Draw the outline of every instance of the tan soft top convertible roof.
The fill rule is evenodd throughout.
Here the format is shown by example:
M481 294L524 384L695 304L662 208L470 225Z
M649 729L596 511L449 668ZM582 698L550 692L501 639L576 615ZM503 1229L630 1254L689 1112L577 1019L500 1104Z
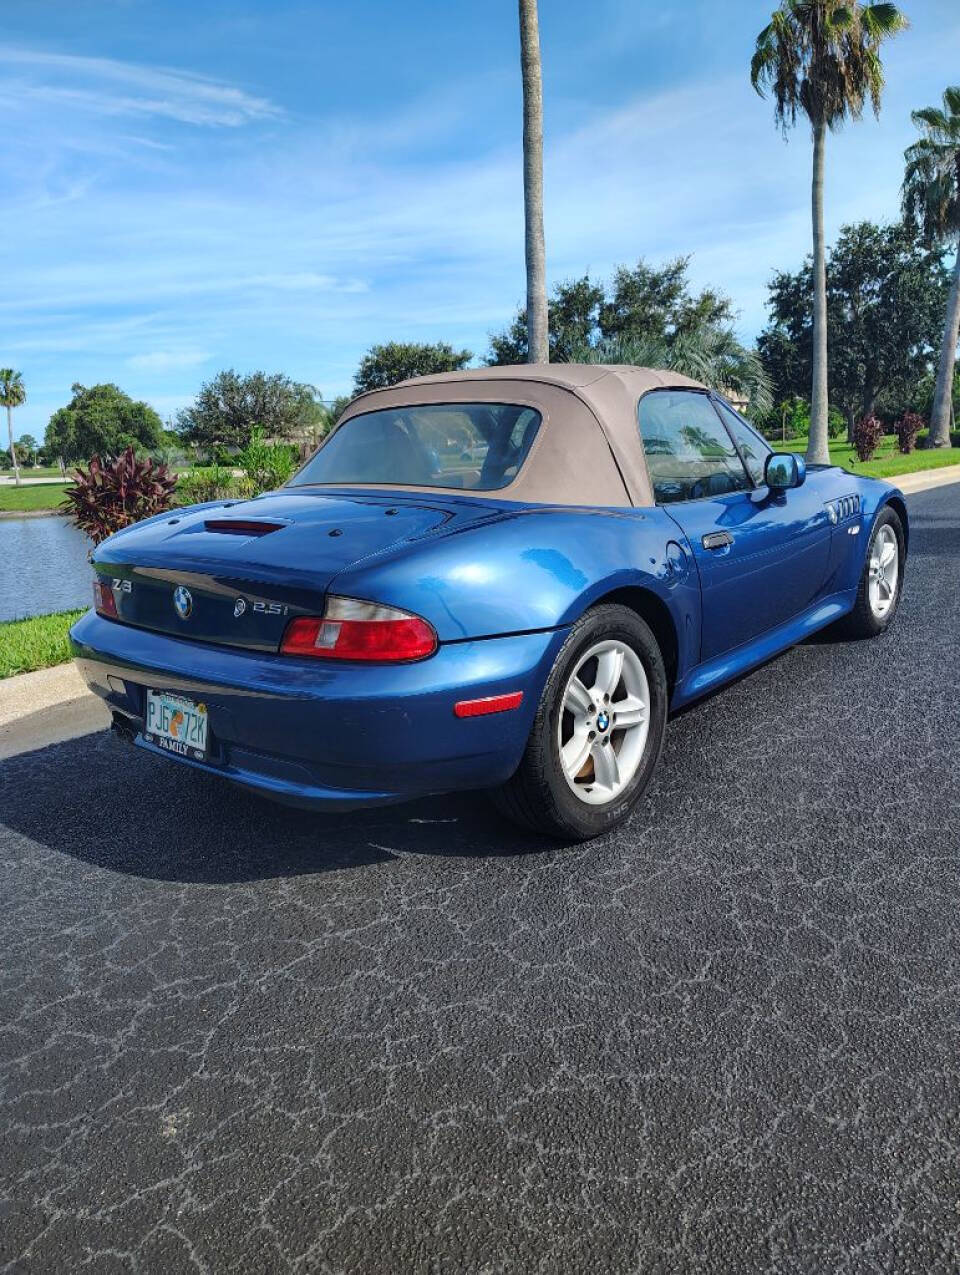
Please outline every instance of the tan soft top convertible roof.
M674 373L624 365L553 364L490 367L414 378L384 390L369 391L350 402L337 428L352 417L375 410L441 403L498 402L527 405L541 412L542 423L529 453L517 476L505 488L487 492L457 488L397 486L399 490L456 492L473 496L551 504L617 506L651 506L654 501L637 425L637 404L643 393L656 388L705 388L696 381Z

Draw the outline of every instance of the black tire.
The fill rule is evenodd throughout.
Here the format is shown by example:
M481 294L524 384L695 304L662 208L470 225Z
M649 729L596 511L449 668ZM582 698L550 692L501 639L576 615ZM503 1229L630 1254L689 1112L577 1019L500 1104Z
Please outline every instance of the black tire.
M503 787L490 793L496 806L507 817L524 828L569 842L583 841L606 833L624 821L649 783L662 750L668 703L668 684L662 655L651 629L634 611L621 605L605 604L586 612L572 627L547 680L523 758L517 771ZM600 640L617 639L629 644L642 663L650 689L649 730L643 755L634 777L616 797L604 805L588 805L572 792L561 767L558 743L558 720L568 679L585 652Z
M890 506L884 506L876 517L867 546L855 604L851 612L837 623L834 630L838 636L853 639L865 639L879 636L888 629L897 612L902 592L906 554L903 526L897 513ZM894 599L888 611L882 616L877 616L871 606L869 594L871 552L880 529L885 526L890 526L896 536L898 556L898 573Z

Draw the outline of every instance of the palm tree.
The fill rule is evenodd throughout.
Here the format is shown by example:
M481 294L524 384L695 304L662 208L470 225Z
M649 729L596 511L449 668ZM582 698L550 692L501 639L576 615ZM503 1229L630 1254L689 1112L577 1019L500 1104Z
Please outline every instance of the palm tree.
M607 337L594 345L587 345L570 350L570 361L576 362L620 364L667 369L691 377L722 393L735 393L747 399L751 414L764 415L771 410L773 403L771 383L759 355L739 342L732 329L705 322L673 335L653 334L640 338Z
M884 79L879 50L882 42L908 26L906 18L893 3L861 4L854 0L784 0L758 36L750 71L753 87L763 96L767 86L773 92L776 122L786 131L802 112L810 122L813 138L812 214L813 230L813 365L810 432L807 458L810 463L828 463L827 317L823 195L826 130L835 130L848 118L859 119L868 99L878 115Z
M953 376L960 330L960 87L952 86L943 93L943 108L926 108L912 113L913 122L924 135L905 151L906 169L903 187L903 208L906 221L920 230L927 241L944 243L957 239L957 253L949 296L930 424L928 447L946 447L950 445Z
M2 368L0 372L0 405L6 406L7 412L8 436L9 448L15 476L15 485L20 486L20 472L13 439L12 420L12 410L22 405L26 400L26 391L22 381L21 373L10 368Z
M519 12L523 98L523 160L527 294L528 363L545 363L549 361L548 318L545 272L545 248L543 222L543 138L542 83L537 0L519 0Z

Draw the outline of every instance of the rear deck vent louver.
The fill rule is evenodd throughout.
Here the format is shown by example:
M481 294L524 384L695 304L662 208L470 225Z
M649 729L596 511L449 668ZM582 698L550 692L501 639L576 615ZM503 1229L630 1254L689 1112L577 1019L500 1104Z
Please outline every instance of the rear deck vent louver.
M204 525L207 532L250 537L260 537L282 529L284 523L234 519L206 520Z

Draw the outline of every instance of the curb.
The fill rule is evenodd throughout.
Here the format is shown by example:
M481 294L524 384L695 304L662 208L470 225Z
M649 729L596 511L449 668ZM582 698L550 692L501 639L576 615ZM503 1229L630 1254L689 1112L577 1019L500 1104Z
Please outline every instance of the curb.
M107 728L110 724L110 714L103 702L88 690L73 661L52 668L21 674L0 681L0 760Z
M905 494L909 494L954 483L960 482L960 465L952 465L933 469L918 471L897 476L884 480L892 483L900 488Z
M51 517L63 517L67 516L63 512L56 508L48 508L44 509L39 509L16 511L18 510L6 510L0 511L0 520L6 520L28 518Z

